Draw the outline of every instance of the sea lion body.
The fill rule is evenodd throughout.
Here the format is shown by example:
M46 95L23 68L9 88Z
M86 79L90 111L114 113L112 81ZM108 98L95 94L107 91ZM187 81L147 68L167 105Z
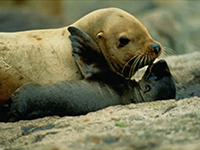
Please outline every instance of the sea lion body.
M175 98L176 91L173 79L166 62L162 59L153 65L148 67L142 79L138 83L134 80L126 79L120 75L117 74L110 69L102 54L98 45L84 32L76 28L68 28L71 33L70 40L72 41L73 55L78 66L82 72L84 79L77 81L69 81L56 83L48 85L42 85L35 83L28 83L19 88L11 97L9 101L8 107L4 107L0 113L3 119L0 121L5 121L13 117L17 120L24 119L32 119L47 116L56 115L63 116L67 115L72 116L82 115L105 108L109 106L120 105L124 105L132 103L146 102L167 99Z
M132 103L137 103L154 101L158 100L171 99L175 98L175 85L172 77L168 69L166 62L162 60L153 65L152 72L150 72L147 70L141 81L137 82L131 80L127 80L122 77L121 76L111 72L109 73L97 74L86 80L63 82L50 85L41 85L33 83L28 83L19 88L11 97L11 112L12 116L14 116L16 120L25 119L33 119L42 117L55 115L64 116L71 116L84 115L90 112L93 112L105 108L109 106L120 105L124 105Z
M7 100L18 87L28 82L34 82L40 84L46 84L55 83L61 81L69 81L82 79L82 76L72 56L70 40L68 39L69 33L67 29L68 27L45 30L38 30L10 33L0 33L0 103ZM97 42L111 69L115 72L130 78L137 70L145 65L151 64L155 58L159 56L161 52L161 47L159 43L152 39L148 33L147 30L136 18L124 11L116 8L110 8L106 9L102 9L92 12L71 25L79 28L83 30ZM156 42L157 46L151 44Z
M45 30L31 31L11 33L0 33L0 58L1 56L0 65L0 83L1 81L0 90L0 101L7 100L10 96L17 88L25 83L30 82L34 82L42 84L52 83L64 80L77 80L82 78L72 56L71 51L71 46L70 42L68 38L69 34L66 30L66 28L61 29Z
M109 106L124 104L131 104L130 93L123 93L123 95L117 94L117 92L108 85L100 82L93 81L79 80L81 81L67 82L62 82L47 86L39 85L40 84L29 83L23 86L13 94L11 98L12 102L12 111L15 112L16 109L18 113L13 113L17 119L32 119L41 117L54 115L65 116L67 115L70 116L84 115L90 112L96 111L105 108Z

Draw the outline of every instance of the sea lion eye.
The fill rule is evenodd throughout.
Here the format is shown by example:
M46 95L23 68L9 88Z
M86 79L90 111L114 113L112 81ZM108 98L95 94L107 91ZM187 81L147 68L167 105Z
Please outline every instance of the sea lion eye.
M151 88L148 84L147 86L146 84L144 93L148 92L152 89Z
M122 47L128 44L130 41L126 36L122 36L122 38L121 36L119 40L120 42L119 47Z

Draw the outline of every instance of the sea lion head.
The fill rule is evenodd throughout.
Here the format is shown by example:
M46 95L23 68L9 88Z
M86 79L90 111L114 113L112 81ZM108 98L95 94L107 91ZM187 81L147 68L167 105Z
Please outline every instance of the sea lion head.
M170 72L169 68L165 60L161 60L157 62L152 66L149 66L146 71L144 75L137 85L139 85L140 93L141 98L142 96L143 101L153 101L157 100L174 99L176 94L176 89L173 77Z
M153 39L149 34L146 28L140 21L130 14L122 10L115 8L110 8L104 16L104 23L102 23L103 28L96 34L95 40L100 47L109 65L113 71L118 73L124 76L124 77L131 78L139 68L142 68L143 66L152 64L155 59L161 54L162 48L161 44Z
M134 94L136 98L134 100L135 102L150 101L166 99L175 98L176 91L174 82L168 66L165 60L161 60L151 65L150 64L146 71L141 80L137 84L135 81L129 80L124 80L124 78L120 76L121 78L117 77L117 81L112 83L113 84L114 83L116 89L119 79L123 78L122 82L124 83L128 81L131 85L130 89L134 89ZM102 80L102 78L108 78L102 75L105 74L107 76L110 71L110 69L103 56L102 55L101 50L99 47L89 35L80 29L75 27L69 27L68 29L71 34L70 37L69 37L72 43L73 50L73 54L78 65L83 75L84 76L88 77L89 75L90 79L92 79L96 78L98 76L92 76L95 74L101 74L101 79L99 80ZM112 77L109 79L113 81L115 76L112 73ZM120 93L122 90L120 85L120 87ZM91 76L95 77L91 78Z

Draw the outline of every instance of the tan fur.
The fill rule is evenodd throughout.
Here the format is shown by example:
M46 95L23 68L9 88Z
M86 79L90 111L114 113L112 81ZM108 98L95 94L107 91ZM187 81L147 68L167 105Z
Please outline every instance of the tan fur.
M80 80L82 77L72 56L70 39L67 37L69 36L68 27L63 28L46 30L38 30L22 32L8 33L0 33L0 102L6 101L18 87L27 82L36 82L42 84L54 83L59 81L68 80ZM152 53L153 58L158 57L152 51L149 45L150 42L154 42L143 25L134 17L126 12L116 8L110 8L106 9L100 9L89 14L79 20L70 26L75 26L81 29L91 36L99 45L109 64L111 60L123 67L126 62L136 54L141 53L141 54ZM119 49L117 47L120 35L125 35L131 39L131 42L125 47ZM111 65L110 66L114 71L120 73L120 72Z

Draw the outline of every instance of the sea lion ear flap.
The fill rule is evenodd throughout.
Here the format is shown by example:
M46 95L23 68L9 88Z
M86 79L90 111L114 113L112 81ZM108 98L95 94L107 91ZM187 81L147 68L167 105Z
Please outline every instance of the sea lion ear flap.
M103 37L103 31L100 32L96 35L96 39L99 39Z

